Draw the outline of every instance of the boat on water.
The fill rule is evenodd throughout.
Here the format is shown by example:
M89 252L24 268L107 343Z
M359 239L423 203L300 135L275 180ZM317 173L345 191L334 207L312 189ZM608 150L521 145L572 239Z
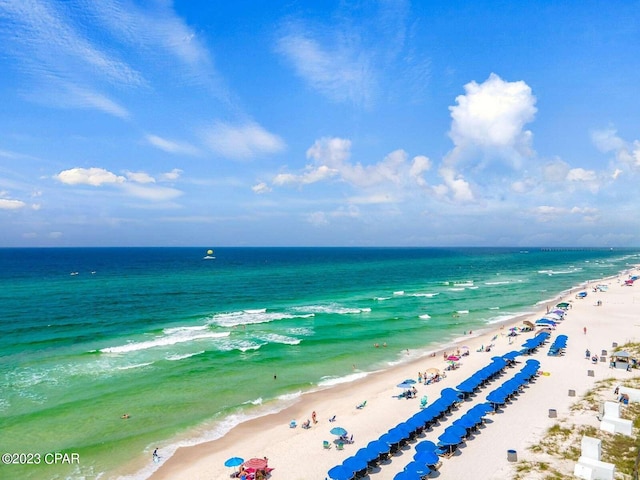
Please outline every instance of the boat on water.
M210 250L207 250L206 254L203 258L203 259L208 260L215 259L214 252L212 249L208 249Z

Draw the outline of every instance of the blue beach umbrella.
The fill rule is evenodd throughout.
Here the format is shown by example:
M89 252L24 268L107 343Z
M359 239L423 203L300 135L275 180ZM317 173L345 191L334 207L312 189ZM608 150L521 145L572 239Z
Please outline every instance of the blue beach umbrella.
M231 457L224 462L225 467L236 467L240 465L244 462L244 459L243 459L239 457Z
M405 466L404 471L415 474L419 478L430 474L431 470L427 465L416 461L413 461Z
M425 450L416 453L413 458L417 462L424 464L428 466L435 465L439 462L439 458L435 451L429 450Z
M378 456L384 454L389 453L390 449L389 445L385 442L380 440L372 440L366 447L370 452L374 453Z
M362 458L354 455L354 456L349 457L343 461L342 466L347 470L351 470L354 472L358 472L362 470L366 470L368 466L366 461Z
M437 447L432 441L424 440L416 445L415 448L416 452L431 451L435 451Z
M409 383L407 383L406 381L397 385L397 387L404 389L408 389L412 387L413 384Z
M343 436L347 434L347 430L342 427L335 427L330 430L330 432L331 434L339 436Z
M329 478L332 480L351 480L354 476L354 472L349 470L345 468L341 465L339 465L332 468L328 471Z

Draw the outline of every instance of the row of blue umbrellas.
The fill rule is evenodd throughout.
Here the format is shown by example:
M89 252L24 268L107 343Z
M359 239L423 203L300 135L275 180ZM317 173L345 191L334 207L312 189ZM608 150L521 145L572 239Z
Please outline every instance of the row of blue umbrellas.
M541 332L532 338L527 340L522 346L525 350L529 352L533 351L539 347L549 338L550 334L549 332Z
M512 361L523 352L513 351L501 357L494 357L491 363L474 374L455 388L444 388L439 398L433 403L371 442L367 446L360 449L353 455L328 471L330 480L352 480L358 472L366 471L370 463L378 461L382 456L390 453L393 447L405 441L430 423L437 420L453 408L455 404L463 400L465 393L471 393L477 388L500 373L507 365L507 361ZM430 467L438 463L437 451L446 450L451 451L469 434L469 430L480 424L487 413L495 409L487 396L489 402L476 405L446 429L438 439L437 445L430 441L423 441L416 445L414 459L404 469L395 476L393 480L402 480L419 478L428 475L431 471ZM522 382L527 381L537 372L540 363L535 360L528 360L526 365L514 378L504 383L498 390L518 389ZM544 332L529 340L524 346L536 344L536 348L548 338L548 332ZM399 388L409 388L415 381L408 379L399 384ZM338 432L337 427L330 432L338 436Z
M510 379L506 381L499 387L494 390L487 395L486 400L494 406L495 410L501 405L505 404L507 399L518 391L520 387L529 382L533 376L535 376L539 368L540 362L533 359L529 359L519 373Z

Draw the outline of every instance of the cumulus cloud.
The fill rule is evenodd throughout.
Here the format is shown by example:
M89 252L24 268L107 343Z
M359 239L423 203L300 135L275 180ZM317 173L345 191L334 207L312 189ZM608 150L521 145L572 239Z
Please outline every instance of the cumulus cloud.
M126 194L135 197L153 201L163 201L175 199L183 194L182 191L172 188L155 185L156 181L154 177L145 172L134 172L126 171L124 176L117 175L105 169L96 167L86 169L84 168L74 168L65 170L54 176L54 178L63 183L69 185L86 185L94 187L111 186L116 187ZM162 175L174 178L178 178L181 171L177 169L173 170L175 171Z
M126 181L125 177L116 175L113 173L102 168L93 167L91 168L74 168L62 171L54 177L62 183L70 185L84 185L99 186L107 184L121 184Z
M632 142L628 142L617 135L617 131L613 128L591 131L591 138L595 146L601 151L605 153L614 152L616 159L621 167L627 167L636 171L640 166L640 141L636 140Z
M591 170L586 170L582 168L576 168L569 170L566 179L570 181L583 182L591 182L596 181L597 177L595 172Z
M214 125L204 130L202 134L204 143L214 152L228 158L242 160L251 159L266 154L271 154L280 152L284 150L286 146L284 142L280 137L269 132L259 125L252 122L239 125L233 125L217 121Z
M450 132L450 136L456 146L463 147L470 144L482 147L513 148L529 145L531 140L531 132L524 130L524 125L532 121L537 110L535 106L536 99L532 94L531 88L523 81L509 82L503 80L493 72L484 83L480 84L473 81L464 86L466 93L455 98L457 105L449 107L453 121Z

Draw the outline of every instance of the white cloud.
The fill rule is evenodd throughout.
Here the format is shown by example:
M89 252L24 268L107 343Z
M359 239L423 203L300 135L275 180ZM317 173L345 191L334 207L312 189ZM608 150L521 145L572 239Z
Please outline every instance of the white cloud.
M252 191L257 194L264 194L272 191L271 190L271 189L266 183L262 182L257 184L252 187Z
M456 146L476 145L482 147L513 148L523 145L528 147L531 139L531 133L523 130L524 125L532 121L537 110L535 106L536 100L532 94L531 89L524 81L508 82L503 80L493 72L484 83L480 84L473 81L464 86L465 95L461 95L456 98L457 105L449 107L453 121L451 128L450 135Z
M474 201L474 196L470 185L461 175L456 173L452 168L446 167L442 167L439 172L444 181L444 185L438 186L435 191L439 195L448 194L452 194L452 200L458 203L468 203Z
M596 173L591 170L586 170L582 168L576 168L569 170L566 178L570 181L589 182L594 182L597 178Z
M614 152L617 160L621 167L630 167L633 171L640 167L640 141L636 140L632 142L628 142L617 135L617 131L612 128L601 130L595 130L591 133L591 137L594 144L599 150L605 153ZM614 174L614 180L620 174Z
M313 225L316 226L320 227L321 226L325 226L329 224L329 221L326 214L323 212L313 212L307 216L307 221Z
M26 203L22 201L18 200L2 198L0 198L0 210L14 210L22 208L26 207Z
M249 159L266 154L271 154L280 152L284 150L286 146L283 140L279 137L269 132L259 125L253 122L240 125L232 125L221 122L217 122L211 127L203 131L203 139L207 146L214 152L228 158L237 159Z
M168 153L177 154L195 155L199 152L195 147L186 143L177 142L160 137L160 136L149 134L145 136L146 141L153 146Z
M159 180L164 181L175 181L180 177L183 172L183 170L176 168L169 172L163 173L159 176Z
M119 176L102 168L93 167L88 169L82 168L74 168L60 172L54 178L65 184L72 185L84 185L99 186L107 184L121 184L126 181L125 177Z
M354 47L346 42L330 47L326 45L321 45L319 41L312 39L304 27L289 24L289 31L277 41L277 51L291 62L297 74L323 95L336 102L350 102L357 105L366 105L370 103L374 85L372 71L372 62L366 50ZM344 39L344 36L337 35L333 38Z
M145 184L150 183L154 183L157 181L152 176L145 172L135 172L125 171L125 174L128 180L133 182Z
M128 182L122 186L125 192L130 195L135 197L153 201L165 201L172 200L182 195L182 191L172 188L153 185L155 186L149 186Z
M299 185L310 184L325 180L335 176L339 172L324 165L323 165L316 168L307 165L307 171L299 175L289 174L285 173L276 175L273 180L273 184L278 186L290 184L297 184Z

